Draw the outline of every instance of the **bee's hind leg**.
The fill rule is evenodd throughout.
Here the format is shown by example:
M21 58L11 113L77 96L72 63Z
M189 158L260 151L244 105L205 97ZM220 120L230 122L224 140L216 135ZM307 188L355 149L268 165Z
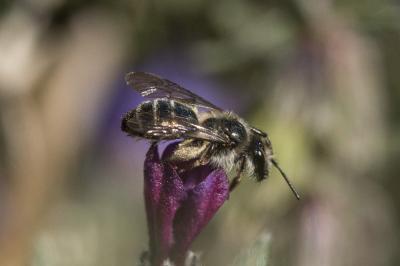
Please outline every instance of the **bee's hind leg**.
M196 161L198 165L199 160L204 157L204 155L208 150L208 146L207 142L190 139L188 139L178 144L178 146L176 150L169 156L168 161L177 163L181 162ZM191 166L194 167L195 165Z
M206 143L206 147L202 153L198 161L198 165L207 165L210 161L211 156L213 151L213 147L211 143Z
M231 193L234 190L240 182L241 180L241 175L244 169L245 165L245 157L241 157L241 159L239 159L239 164L240 162L239 168L236 175L232 180L230 183L229 189Z

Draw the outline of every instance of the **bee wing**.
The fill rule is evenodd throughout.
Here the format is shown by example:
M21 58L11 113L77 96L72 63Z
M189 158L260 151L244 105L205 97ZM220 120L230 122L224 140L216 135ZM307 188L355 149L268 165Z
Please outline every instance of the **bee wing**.
M167 140L192 138L221 143L229 143L229 139L228 136L221 134L217 131L200 125L199 124L182 117L176 117L172 119L168 118L163 118L155 120L153 115L149 113L140 113L140 119L137 118L137 114L126 119L125 123L126 127L125 131L130 135L156 140ZM142 120L149 121L148 123L141 123Z
M205 140L224 144L228 144L230 143L230 139L225 135L215 130L207 128L203 126L194 124L190 125L196 128L196 130L192 132L187 132L186 135L192 138L197 139Z
M184 88L173 82L162 78L150 73L142 72L130 72L125 77L127 84L140 93L143 97L154 98L167 98L177 100L184 103L199 106L205 108L221 111L223 110L208 101Z

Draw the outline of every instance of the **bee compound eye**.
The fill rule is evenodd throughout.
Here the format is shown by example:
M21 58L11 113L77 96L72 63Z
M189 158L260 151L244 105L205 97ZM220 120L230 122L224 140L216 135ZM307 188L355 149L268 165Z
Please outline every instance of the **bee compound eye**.
M254 171L255 175L257 180L260 181L266 178L268 169L267 168L267 163L265 159L265 157L261 150L257 149L253 151L253 153Z

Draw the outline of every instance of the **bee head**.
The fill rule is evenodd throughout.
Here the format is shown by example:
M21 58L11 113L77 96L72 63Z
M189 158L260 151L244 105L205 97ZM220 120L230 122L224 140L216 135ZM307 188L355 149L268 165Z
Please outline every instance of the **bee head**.
M254 174L257 181L261 181L265 179L269 176L269 171L271 164L270 158L272 157L273 152L272 145L267 133L255 128L251 128L252 135L249 146L248 152L253 163L254 167Z
M269 148L268 143L270 144L271 143L265 140L267 139L256 134L252 136L248 149L248 152L252 162L253 162L254 168L254 174L256 178L257 181L261 181L267 178L269 174L269 163L267 159L266 160L267 156L266 152L267 152Z
M251 146L250 151L254 150L253 151L252 159L253 159L255 174L258 182L268 177L269 172L269 168L271 164L278 170L286 182L296 198L299 200L300 196L294 187L285 173L274 158L272 158L273 153L272 149L272 145L270 140L267 134L262 131L255 128L252 128L253 133L255 133L250 146ZM261 160L265 160L263 165Z
M254 134L252 138L250 143L248 152L251 158L254 165L254 173L256 177L257 181L261 181L267 178L269 174L269 169L271 164L278 170L286 182L296 198L299 199L301 198L287 176L281 168L276 160L272 158L272 154L273 154L271 141L269 139L267 134L263 132L256 129L252 129Z

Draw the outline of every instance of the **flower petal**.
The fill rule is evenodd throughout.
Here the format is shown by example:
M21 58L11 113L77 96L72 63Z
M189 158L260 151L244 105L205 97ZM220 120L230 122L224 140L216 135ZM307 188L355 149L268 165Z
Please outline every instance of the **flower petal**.
M213 171L200 183L195 186L192 190L188 191L188 195L176 215L174 223L174 231L175 243L172 251L171 252L173 261L179 265L183 262L190 245L194 239L200 232L203 228L210 220L223 203L228 199L229 193L229 184L228 179L224 171L220 169Z
M174 241L173 236L173 223L176 212L180 206L182 201L186 196L184 186L175 169L168 164L161 162L158 153L158 149L156 144L152 144L146 156L144 171L144 192L149 231L150 251L151 260L153 265L159 265L163 260L168 258L169 252Z
M156 144L152 144L147 152L144 164L144 192L145 204L147 219L149 238L149 248L151 252L151 257L157 256L154 253L159 253L159 249L158 245L159 241L159 229L157 223L157 205L158 207L161 191L162 181L164 178L164 168L159 158L158 149Z
M180 174L180 178L183 180L186 191L192 190L198 185L206 179L215 169L209 165L201 165L203 166L198 166L188 170Z

